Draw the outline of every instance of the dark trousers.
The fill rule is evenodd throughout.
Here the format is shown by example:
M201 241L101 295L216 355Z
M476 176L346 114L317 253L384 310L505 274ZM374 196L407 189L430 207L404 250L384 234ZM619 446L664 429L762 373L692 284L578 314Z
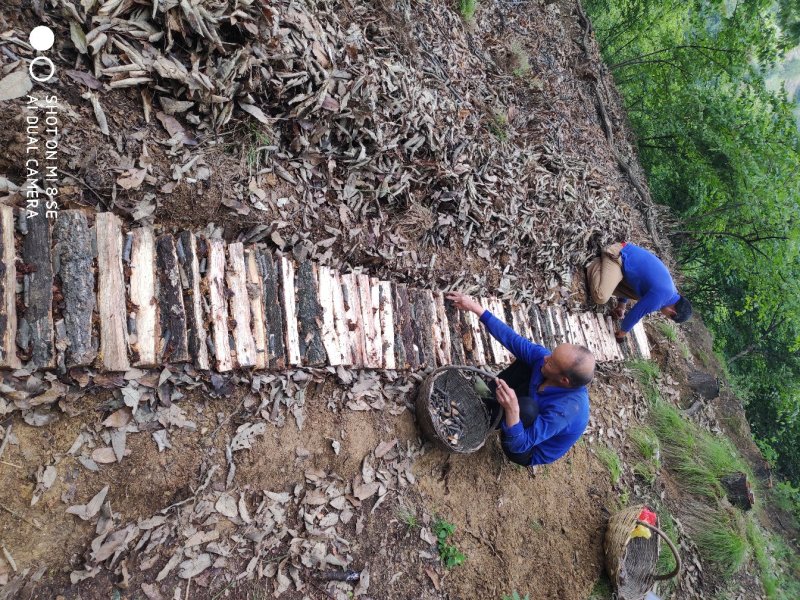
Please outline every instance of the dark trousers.
M532 376L532 366L517 360L508 367L498 374L498 378L503 379L516 393L520 409L520 417L523 427L527 428L532 425L539 413L539 407L535 400L529 396L530 383ZM505 434L501 434L501 443L504 453L512 462L525 466L530 465L533 453L533 449L523 453L514 453L507 449ZM493 398L487 399L486 403L489 407L493 416L497 415L497 411L502 412L502 408L496 400L496 384L493 380L488 386L493 394Z

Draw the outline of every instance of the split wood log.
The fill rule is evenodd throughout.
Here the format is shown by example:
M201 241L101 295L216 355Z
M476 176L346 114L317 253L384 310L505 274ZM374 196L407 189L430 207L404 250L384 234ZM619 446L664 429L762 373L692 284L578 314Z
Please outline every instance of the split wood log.
M331 269L331 281L334 310L334 323L340 351L342 366L350 366L354 364L353 354L353 350L351 342L351 334L348 328L344 298L343 287L340 275Z
M644 327L644 321L640 321L632 328L631 333L634 333L638 353L640 354L643 359L648 360L651 358L648 341Z
M268 365L267 354L266 327L264 315L263 282L260 273L257 257L257 248L249 247L244 250L247 294L250 309L251 329L255 350L255 360L254 367L259 370L265 369Z
M610 324L613 328L610 317L606 318L602 313L596 313L599 325L603 333L607 345L611 350L613 360L620 361L624 359L621 346L616 341L613 331L610 327Z
M419 366L419 351L415 341L413 319L408 287L404 284L395 284L394 289L394 305L396 352L396 360L398 368L416 370Z
M546 307L537 309L539 314L542 327L542 332L544 339L543 345L551 351L555 348L555 337L550 315Z
M409 293L412 304L412 317L414 324L415 343L418 353L418 360L420 368L435 367L435 361L433 335L433 316L430 310L431 303L428 295L425 290L417 289L410 289Z
M432 330L433 346L435 363L437 367L444 366L449 364L449 357L445 352L445 344L444 333L439 316L439 312L437 304L437 293L431 292L429 299L430 300L429 309L432 319Z
M453 353L453 343L451 333L451 328L449 322L449 318L447 314L445 297L443 292L435 292L435 300L437 312L437 318L441 328L443 345L443 357L445 365L454 364Z
M16 257L14 233L14 212L12 206L0 205L0 367L14 369L20 368L21 364L16 351L17 317L16 312Z
M379 295L379 303L378 312L380 324L382 345L382 361L385 369L393 370L397 369L397 364L395 352L395 337L392 290L390 282L386 281L378 281Z
M136 228L129 233L131 240L129 271L129 295L132 310L128 330L133 365L151 367L158 364L158 350L160 346L160 321L158 313L159 304L157 300L155 238L151 227Z
M465 311L461 313L465 318L467 322L470 339L464 341L465 350L469 347L469 353L475 366L484 366L488 364L487 353L483 343L482 334L481 330L485 329L480 321L478 316L474 313L470 311Z
M295 285L295 267L293 261L284 255L278 258L278 267L282 293L283 307L283 317L285 328L285 338L288 364L294 366L298 366L302 364L297 316Z
M584 336L587 341L589 349L596 358L598 360L602 360L602 353L598 342L596 333L593 329L590 321L585 313L580 313L577 315L580 322Z
M353 360L353 365L362 368L366 366L365 341L364 331L362 321L362 312L359 292L359 288L355 274L350 273L341 275L343 297L347 327L350 334L350 349Z
M208 254L207 267L205 278L209 296L211 329L214 352L214 357L217 371L226 372L233 369L233 362L229 337L227 299L225 289L225 245L222 239L207 239Z
M160 324L159 353L159 360L163 363L174 363L185 362L189 360L186 322L186 313L183 301L183 291L178 263L175 239L171 234L162 234L156 241L156 261L158 280L159 318Z
M621 343L616 340L614 322L611 316L605 316L605 324L609 338L616 349L618 360L623 361L629 358L629 353L627 349L627 344L626 340Z
M256 250L256 256L259 267L259 271L263 284L263 290L262 294L265 318L267 361L269 368L279 370L285 369L287 364L287 357L284 333L285 329L281 299L283 295L278 265L269 250L259 245Z
M576 314L572 313L567 313L567 319L569 320L570 328L574 340L572 343L582 346L590 350L589 345L584 335L580 324Z
M126 299L122 263L122 255L123 245L120 219L112 213L99 213L96 218L96 229L98 268L98 310L100 318L100 352L98 356L102 367L108 371L127 371L129 367L126 315Z
M360 273L355 276L359 301L361 312L361 318L362 330L364 334L364 353L365 367L370 368L381 368L381 348L379 323L376 319L376 313L373 307L373 296L370 278L367 274ZM375 297L377 300L377 293Z
M587 315L592 324L598 338L600 347L601 347L604 360L609 361L614 360L613 348L609 345L604 325L601 322L596 313L590 312Z
M326 364L327 358L322 337L322 323L323 315L319 300L319 296L317 266L307 258L299 262L296 278L297 310L298 330L301 360L304 366L321 366Z
M493 365L499 365L503 364L503 346L488 332L490 331L480 323L480 329L479 331L484 351L484 357L487 362L484 364ZM484 309L489 311L492 315L501 320L503 319L502 311L499 315L496 308L491 298L487 297L480 297L480 304Z
M544 338L543 327L541 322L539 310L535 305L531 305L528 312L528 316L531 327L533 331L533 343L546 347L546 343Z
M53 302L53 275L51 249L52 249L50 223L44 211L24 216L27 221L27 231L22 240L22 261L25 266L24 283L24 311L19 318L18 343L23 332L28 344L23 346L23 350L30 358L31 363L38 368L49 368L55 366L55 359L52 306Z
M450 355L452 364L457 365L463 365L467 364L463 340L464 333L463 328L463 322L459 310L455 308L452 302L444 300L444 308L445 316L448 327L448 333L450 340Z
M204 306L205 299L201 291L201 276L199 268L199 260L200 254L207 254L204 240L200 241L192 232L182 231L178 239L179 249L178 256L182 271L183 296L186 309L188 350L193 359L196 367L203 370L210 370L210 364L207 345L207 332L204 314Z
M599 332L596 327L596 324L588 313L582 313L581 317L584 323L585 330L592 339L594 349L593 351L595 358L598 362L606 360L605 351L599 336Z
M551 325L553 332L555 344L554 348L559 345L566 342L566 337L561 319L561 310L557 307L553 306L548 309Z
M491 298L490 300L494 309L495 314L499 314L501 319L508 325L511 322L508 314L506 313L504 303L498 298ZM499 351L498 361L497 365L505 365L511 362L513 358L512 354L500 342L496 340L497 344L497 347Z
M725 476L721 478L722 484L726 491L728 500L734 505L747 512L754 507L755 499L750 483L746 474L742 472L737 472Z
M61 312L67 344L65 351L65 367L88 366L97 358L97 342L94 337L93 316L96 307L95 282L92 236L86 215L78 210L61 210L54 226L54 250L63 299L63 306Z
M244 245L240 242L228 244L228 263L226 273L226 278L229 295L229 305L231 322L230 326L233 331L235 354L235 362L239 368L247 368L254 367L256 363L256 349L252 329L252 322L250 310L250 298L247 292L247 269L244 254Z
M321 332L322 340L328 359L328 365L337 366L343 364L342 353L336 326L336 312L334 298L334 287L335 283L332 270L328 267L321 265L317 268L319 298L319 302L322 312L322 325Z

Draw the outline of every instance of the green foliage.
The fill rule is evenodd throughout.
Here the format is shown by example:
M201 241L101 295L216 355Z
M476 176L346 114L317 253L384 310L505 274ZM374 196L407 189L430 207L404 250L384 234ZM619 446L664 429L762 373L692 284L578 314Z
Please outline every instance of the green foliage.
M507 141L508 137L508 120L505 114L501 112L496 112L492 115L492 119L489 123L489 129L493 135L501 141Z
M519 41L513 41L510 50L514 59L515 65L513 69L513 73L516 77L521 78L528 77L531 73L531 67L529 62L529 58L522 45Z
M725 577L729 577L738 571L744 561L748 546L745 535L742 531L741 523L720 511L716 511L712 517L699 526L692 537L697 545L701 557L715 565Z
M459 0L459 11L462 17L463 18L468 21L471 21L473 18L477 8L477 0Z
M464 563L467 557L454 546L449 543L449 538L455 533L456 527L454 524L450 523L443 519L439 518L433 523L433 532L437 539L437 546L441 560L445 567L449 569Z
M400 507L396 513L397 518L404 524L409 528L414 528L419 526L418 520L416 515L414 511L405 507Z
M662 505L657 505L657 511L659 518L659 527L669 538L678 549L679 547L679 539L678 532L673 519L669 511ZM660 550L656 570L659 574L671 572L675 566L675 557L669 548L666 544L662 544ZM671 597L667 590L675 587L677 581L672 580L663 583L660 589L664 598Z
M790 515L794 521L793 525L796 529L800 524L800 490L787 481L777 482L771 493L771 498L777 507Z
M596 582L592 590L591 594L587 600L612 600L614 597L612 585L606 574L604 572Z
M656 327L667 340L674 343L677 339L677 332L674 325L666 321L660 320L656 322Z
M647 360L638 359L627 362L627 366L634 372L634 375L639 382L648 401L652 403L659 400L659 393L657 384L661 374L659 366L655 363Z
M524 597L521 597L517 591L513 591L511 595L504 595L502 596L502 600L530 600L530 597L527 593Z
M756 0L736 3L700 0L590 0L586 4L606 61L623 96L653 198L671 209L677 222L670 232L685 278L680 290L691 300L715 335L716 348L726 359L737 388L747 401L747 412L754 434L779 450L778 467L796 483L800 483L800 337L800 168L800 136L794 119L793 106L783 91L769 91L763 76L780 58L786 48L800 37L800 0Z
M615 485L619 482L622 474L622 462L618 454L611 448L607 446L601 445L596 450L597 455L600 460L609 471L611 478L612 484Z

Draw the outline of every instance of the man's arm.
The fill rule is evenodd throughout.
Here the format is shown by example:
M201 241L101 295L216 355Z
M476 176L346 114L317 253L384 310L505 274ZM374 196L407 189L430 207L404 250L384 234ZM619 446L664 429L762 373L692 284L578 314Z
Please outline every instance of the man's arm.
M517 358L529 364L531 364L550 353L545 347L535 344L517 333L505 323L499 319L489 311L485 310L480 317L480 321L487 329L492 336L496 339Z
M623 320L620 326L621 333L628 333L643 317L652 312L659 310L662 306L662 295L656 292L649 292L640 299L628 313Z
M509 426L507 420L503 421L502 426L504 434L502 444L512 453L524 453L529 451L534 447L562 432L569 423L567 416L563 413L550 410L538 416L530 427L524 428L522 423L519 419L514 425Z

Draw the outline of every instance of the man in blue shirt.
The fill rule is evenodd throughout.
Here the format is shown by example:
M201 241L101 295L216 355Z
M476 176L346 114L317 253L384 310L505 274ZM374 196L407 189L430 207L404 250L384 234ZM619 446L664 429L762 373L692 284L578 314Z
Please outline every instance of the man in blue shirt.
M618 304L611 314L618 319L624 319L615 334L619 341L648 313L658 311L678 323L688 320L692 313L692 307L688 300L680 295L667 268L661 260L649 251L630 243L623 242L608 246L602 251L601 256L587 266L587 278L589 290L594 302L601 305L607 303L613 294L617 296ZM625 317L625 310L628 299L638 300L633 309Z
M571 344L560 344L553 352L524 338L470 297L460 293L448 293L447 298L459 309L474 312L491 335L517 358L512 365L500 373L493 386L497 403L504 411L501 439L503 451L513 462L526 466L550 463L563 456L582 435L589 421L589 399L587 386L594 374L595 360L589 349Z

